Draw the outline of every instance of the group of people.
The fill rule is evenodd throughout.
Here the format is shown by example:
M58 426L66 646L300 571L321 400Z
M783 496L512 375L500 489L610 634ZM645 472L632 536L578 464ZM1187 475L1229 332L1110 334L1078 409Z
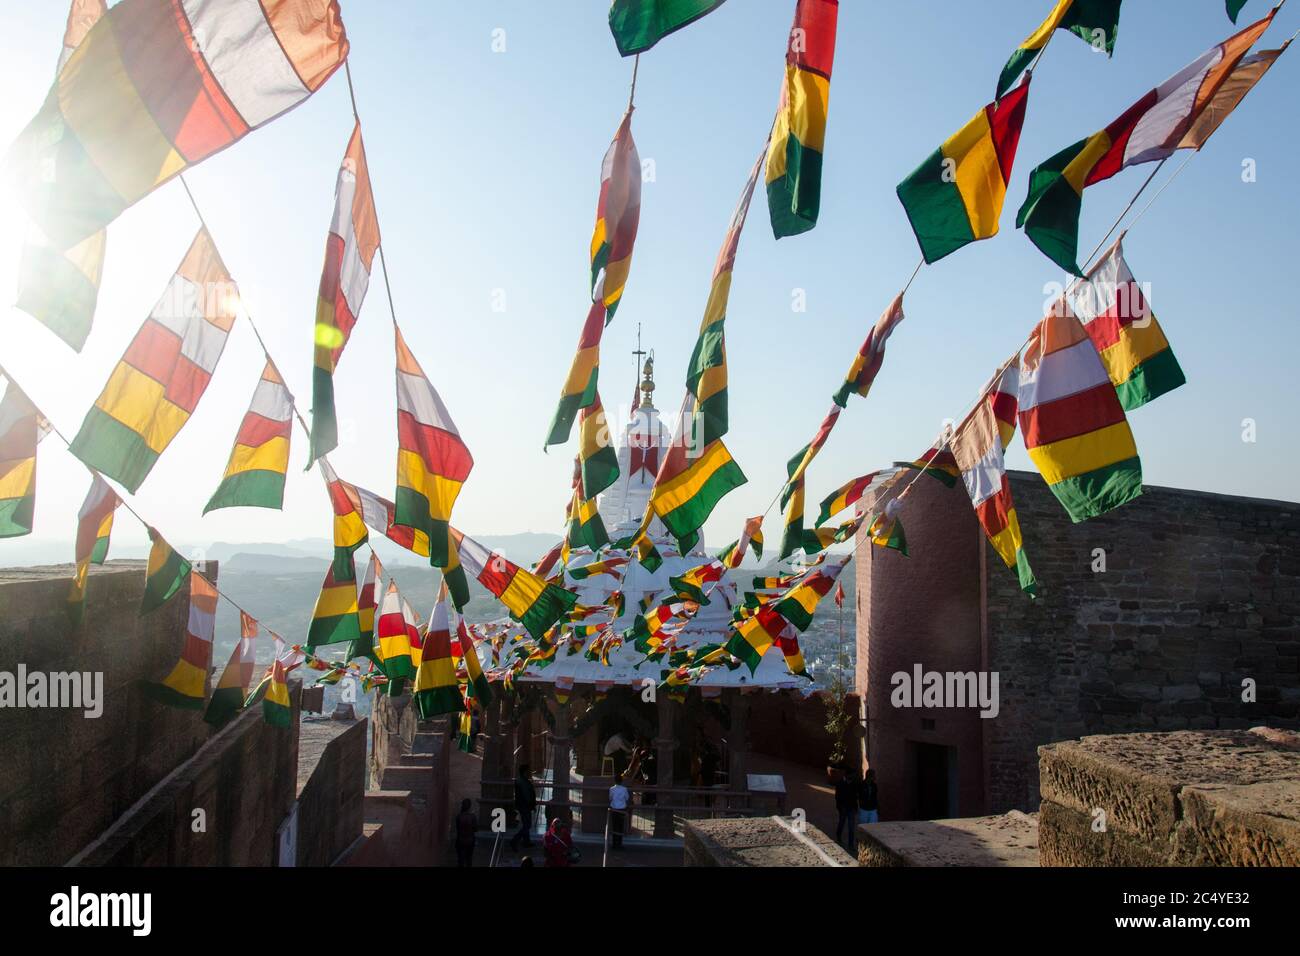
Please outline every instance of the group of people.
M835 783L835 799L837 814L836 841L851 853L856 851L856 825L878 823L878 791L874 770L869 769L861 776L856 768L842 770Z

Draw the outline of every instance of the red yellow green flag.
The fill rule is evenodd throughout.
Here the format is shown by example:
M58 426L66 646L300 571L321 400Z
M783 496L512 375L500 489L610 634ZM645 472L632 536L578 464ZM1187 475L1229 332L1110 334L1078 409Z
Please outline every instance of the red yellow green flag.
M258 507L279 510L283 507L284 490L289 458L293 411L293 400L272 361L268 358L252 398L250 406L239 428L223 479L205 507L203 513L227 507Z
M34 520L37 446L48 430L48 426L40 412L15 383L10 380L0 405L0 538L23 536L32 532Z
M841 408L846 407L849 395L854 394L866 398L884 360L886 341L903 319L903 295L899 294L872 328L852 363L844 382L834 396L835 403Z
M170 706L186 709L202 709L206 695L208 675L212 655L218 592L214 585L196 571L189 574L190 588L190 608L185 640L180 658L169 675L160 684L146 684L145 689L153 699Z
M466 710L458 684L451 649L451 638L446 587L444 583L431 616L413 689L414 696L421 718L426 720L442 714L458 713Z
M545 582L533 574L453 528L451 535L465 572L472 576L506 607L512 617L523 625L536 640L541 640L550 628L565 617L578 600L575 593Z
M148 534L152 543L147 565L145 586L139 613L142 617L161 607L171 599L191 574L191 564L184 559L152 528L148 528Z
M342 580L336 578L333 564L330 565L314 609L306 643L308 649L341 642L357 642L360 638L360 625L358 607L358 592L354 573Z
M1047 18L1015 51L1001 72L997 88L997 97L1001 97L1047 45L1058 28L1078 35L1095 50L1112 55L1117 35L1122 0L1058 0Z
M806 232L816 225L819 213L823 161L829 101L829 91L836 41L839 0L798 0L787 48L785 77L767 154L765 179L772 227L776 239Z
M205 228L201 228L163 295L137 333L71 443L70 450L88 466L136 492L156 462L189 419L203 395L222 354L239 306L238 292Z
M204 721L215 726L222 726L242 708L247 697L253 676L255 660L255 642L259 632L258 622L241 609L240 614L240 637L218 681L204 715Z
M91 564L102 565L106 560L115 512L122 501L103 478L96 474L78 516L78 524L75 545L75 576L67 599L69 611L74 625L81 623L84 612L87 578Z
M338 438L333 377L360 313L368 288L373 261L381 238L359 121L354 127L337 179L334 211L327 241L324 264L319 288L314 333L313 395L310 458L313 462L338 446Z

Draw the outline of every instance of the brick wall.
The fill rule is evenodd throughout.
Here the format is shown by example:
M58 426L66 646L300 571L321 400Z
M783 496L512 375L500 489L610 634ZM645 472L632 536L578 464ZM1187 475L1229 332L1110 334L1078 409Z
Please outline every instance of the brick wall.
M0 669L13 673L21 662L31 672L103 672L104 680L103 714L88 720L81 709L0 709L0 865L60 865L68 860L181 762L193 755L209 734L200 714L163 707L143 697L138 681L163 679L180 656L188 613L188 583L167 605L144 618L137 617L145 578L145 562L114 561L90 572L85 620L79 628L70 627L65 608L72 566L13 569L0 572Z
M291 811L295 799L301 681L290 681L293 721L289 728L272 727L263 719L260 705L243 711L213 737L71 862L80 866L276 866L278 851L277 830ZM204 828L195 832L195 810L204 810Z
M1107 515L1074 526L1038 474L1014 472L1011 483L1029 558L1045 593L1032 603L1020 594L1014 577L989 551L987 591L991 668L1000 672L1002 713L987 723L985 744L991 811L1036 808L1039 798L1036 746L1089 734L1158 730L1245 728L1261 724L1296 728L1300 704L1300 505L1148 486L1140 498ZM1257 681L1257 703L1242 703L1242 679ZM1105 549L1106 572L1093 572L1094 548Z
M750 749L755 752L814 767L824 768L828 762L832 741L825 728L826 718L825 693L819 692L806 697L797 693L750 695L748 721ZM860 736L856 720L845 733L845 743L850 760L857 760ZM848 694L845 700L850 714L856 717L861 709L857 694Z

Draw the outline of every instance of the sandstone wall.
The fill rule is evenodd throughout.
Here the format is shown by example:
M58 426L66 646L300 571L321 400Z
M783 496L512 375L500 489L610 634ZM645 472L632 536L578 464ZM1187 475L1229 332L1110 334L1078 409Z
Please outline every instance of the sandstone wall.
M366 781L367 721L363 717L332 737L319 753L314 767L305 781L300 778L297 796L299 820L296 866L327 866L335 862L362 835ZM333 732L335 721L301 725L304 735L324 724Z
M73 566L0 570L0 670L13 672L20 662L31 672L91 671L104 673L103 715L92 720L76 709L0 709L0 865L60 865L68 860L178 765L194 754L210 732L198 713L164 707L143 697L138 682L161 680L180 657L188 614L188 582L167 605L144 618L137 617L145 579L144 561L113 561L90 572L85 619L79 629L70 627L65 607ZM215 579L217 566L209 562L208 573Z

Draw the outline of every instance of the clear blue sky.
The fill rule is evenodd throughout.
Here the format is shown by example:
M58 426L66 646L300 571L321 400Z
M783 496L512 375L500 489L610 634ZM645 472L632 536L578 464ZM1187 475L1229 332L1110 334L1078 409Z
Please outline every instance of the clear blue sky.
M399 318L410 344L449 406L477 462L453 519L468 532L559 531L571 473L572 447L540 450L587 306L587 254L601 159L625 106L632 62L619 59L605 24L606 0L452 2L343 0L357 90ZM830 110L821 223L813 233L775 243L758 196L738 257L728 319L732 450L751 482L722 501L705 535L721 546L777 492L785 459L811 437L864 334L910 274L919 254L893 187L991 97L1000 66L1051 7L1050 0L843 2ZM1287 290L1297 263L1297 53L1283 59L1127 239L1127 253L1189 377L1189 385L1131 416L1149 483L1296 500L1300 437L1295 411L1296 305ZM925 449L945 418L959 415L1042 314L1044 284L1062 278L1012 225L1032 166L1109 122L1146 91L1233 31L1220 0L1128 0L1112 61L1059 33L1038 70L1000 237L970 247L920 274L870 399L854 399L810 476L810 505L846 479ZM745 175L765 139L776 101L792 0L735 0L642 57L634 132L642 157L655 162L657 181L645 185L640 233L625 300L605 337L601 386L607 408L624 408L631 395L636 324L658 357L659 408L676 410L718 247ZM342 74L303 106L189 174L225 258L302 407L310 405L311 327L336 172L352 123ZM123 215L110 229L106 276L92 340L78 357L11 303L21 230L10 196L0 257L4 361L70 435L179 262L197 226L179 185L169 185ZM296 432L286 511L232 510L202 518L262 365L251 331L239 325L199 410L140 491L137 506L175 542L286 540L329 535L329 509L317 475L301 473L305 444ZM392 336L378 274L336 380L346 442L335 458L344 477L391 496L395 455ZM59 50L64 3L8 4L0 47L0 142L9 143L44 98ZM69 540L88 477L53 437L41 448L37 538ZM1145 176L1143 167L1087 191L1081 243L1090 249ZM1285 9L1262 46L1275 46L1300 25L1300 9ZM1241 441L1241 421L1256 419L1258 442ZM121 521L118 541L141 540L133 521ZM1257 162L1258 182L1242 183L1243 159ZM806 290L807 312L791 311L794 289ZM491 310L496 289L505 290L507 311ZM506 52L491 50L496 29L505 30ZM1018 442L1011 465L1029 467ZM1253 0L1242 20L1267 10Z

